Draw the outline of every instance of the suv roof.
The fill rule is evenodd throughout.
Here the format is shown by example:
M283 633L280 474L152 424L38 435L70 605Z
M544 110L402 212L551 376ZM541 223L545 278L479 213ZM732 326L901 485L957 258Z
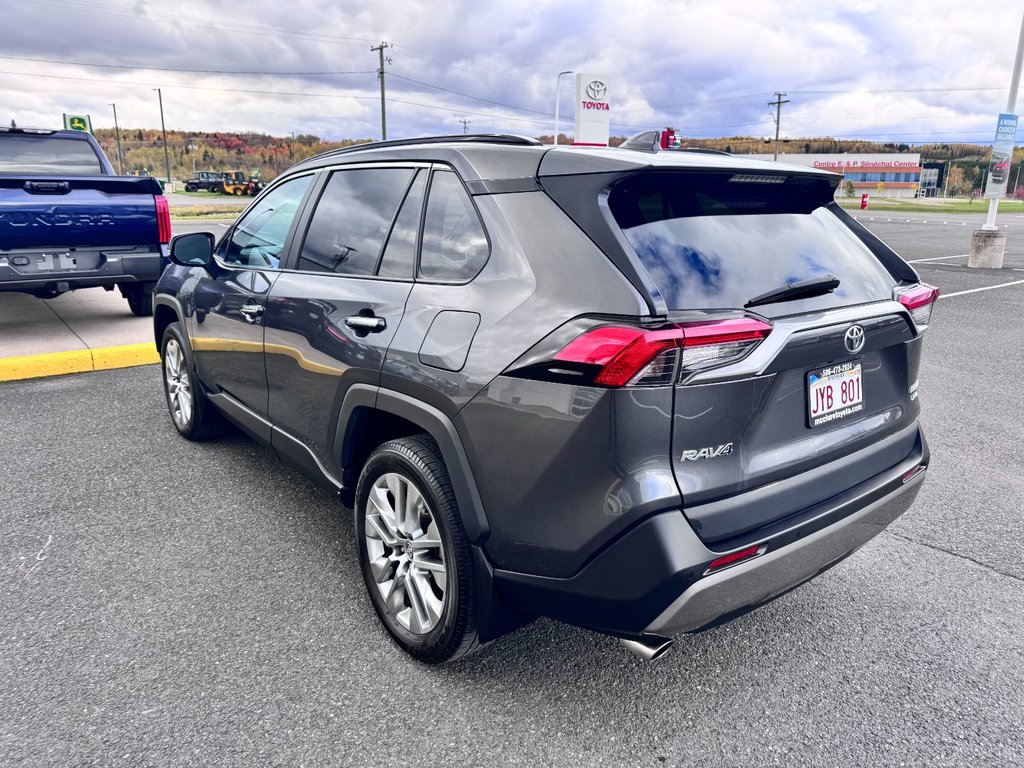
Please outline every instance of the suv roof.
M834 173L797 165L740 158L726 154L689 152L653 153L620 148L555 146L524 137L501 134L427 137L361 144L320 154L299 163L292 170L307 170L334 165L379 161L437 161L452 165L466 182L506 180L575 174L622 172L658 167L702 170L769 171L834 178Z

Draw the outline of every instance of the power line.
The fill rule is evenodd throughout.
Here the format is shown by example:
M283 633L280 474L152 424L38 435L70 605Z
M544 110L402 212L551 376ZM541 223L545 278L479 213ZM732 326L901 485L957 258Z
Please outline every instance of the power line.
M509 104L465 93L411 78L392 72L390 76L409 82L426 87L466 98L521 111L548 116L548 112L533 109Z
M168 14L147 10L144 14L123 6L89 2L85 0L38 0L95 13L100 13L143 21L205 29L212 27L248 34L262 35L274 38L289 38L327 42L339 41L348 44L376 43L373 37L354 37L276 28L202 17L183 16L178 14ZM547 82L541 78L519 72L481 65L455 63L416 48L391 44L393 48L400 48L414 58L443 61L447 68L489 73L524 81Z
M127 70L141 70L186 73L241 75L292 76L346 75L371 74L377 70L355 70L343 71L339 70L311 71L269 71L247 70L228 70L164 67L145 65L125 65L57 60L18 56L0 55L0 59L85 67Z
M531 81L551 85L546 79L513 70L503 69L486 65L453 63L449 60L419 49L395 43L392 47L397 51L408 51L411 57L423 60L433 60L443 62L446 68L485 72L491 74L515 79L521 81Z
M960 87L926 87L883 89L861 89L857 88L844 90L821 90L793 91L793 95L851 95L857 93L875 94L894 93L905 93L934 92L938 93L983 91L994 90L1005 90L1005 86L964 86Z
M325 42L342 42L348 44L363 44L374 40L368 37L351 37L294 30L283 30L275 27L247 24L227 20L162 13L149 10L140 11L124 6L90 2L83 0L40 0L44 2L60 5L90 12L159 23L195 27L206 29L213 27L237 32L243 34L256 34L272 37L286 37L317 40Z
M357 100L375 100L380 97L347 93L324 93L280 91L171 84L127 82L118 81L120 85L129 85L137 87L159 87L169 89L174 88L203 91L311 98L347 98ZM60 75L30 73L13 71L0 70L0 74L9 74L76 81L110 83L108 79ZM547 124L546 120L522 117L506 116L458 108L458 111L473 115L487 117L493 120L520 122L536 124ZM424 103L401 99L392 98L390 103L399 103L439 111L450 112L457 108L450 106Z

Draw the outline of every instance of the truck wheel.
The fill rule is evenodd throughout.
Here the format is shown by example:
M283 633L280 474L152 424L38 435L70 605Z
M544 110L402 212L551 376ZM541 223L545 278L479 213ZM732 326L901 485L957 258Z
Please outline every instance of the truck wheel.
M195 192L196 190L196 186L191 184L186 184L185 187L185 191L188 192Z
M165 395L172 422L179 433L187 439L195 441L207 440L225 432L226 424L204 394L185 351L186 347L180 326L177 322L169 324L164 333L161 346L161 356Z
M240 187L236 187L234 190L234 194L237 196L241 196L243 195L243 191Z
M480 647L476 624L476 596L470 545L464 530L447 470L434 440L423 435L386 442L373 452L362 471L357 485L354 511L358 553L363 577L377 616L397 644L416 659L433 665L455 660Z
M141 317L152 316L153 312L153 283L136 283L121 286L121 290L123 295L128 302L130 310L134 316Z

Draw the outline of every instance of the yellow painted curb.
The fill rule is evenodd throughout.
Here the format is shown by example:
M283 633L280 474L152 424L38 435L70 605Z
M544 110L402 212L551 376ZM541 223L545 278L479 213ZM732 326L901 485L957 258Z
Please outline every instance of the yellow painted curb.
M9 381L145 365L159 363L159 356L153 343L136 344L14 357L0 358L0 381Z

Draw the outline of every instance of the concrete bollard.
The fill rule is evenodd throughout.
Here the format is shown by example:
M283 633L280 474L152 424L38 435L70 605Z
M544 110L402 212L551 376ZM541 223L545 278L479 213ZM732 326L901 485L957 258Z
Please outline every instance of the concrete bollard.
M1006 231L980 229L972 232L968 266L974 268L1002 268L1006 242Z

